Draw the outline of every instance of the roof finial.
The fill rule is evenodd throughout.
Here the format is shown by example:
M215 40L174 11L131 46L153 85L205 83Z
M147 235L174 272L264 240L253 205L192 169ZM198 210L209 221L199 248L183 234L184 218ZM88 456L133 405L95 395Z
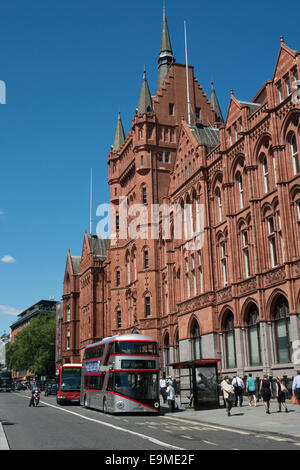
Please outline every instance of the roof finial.
M284 42L284 37L282 36L280 36L280 41L282 45Z
M233 91L232 87L230 91L231 97L233 96Z
M163 20L161 41L160 54L158 61L158 81L157 90L158 90L167 76L169 72L170 66L175 60L173 55L171 43L168 28L166 14L165 2L163 2Z

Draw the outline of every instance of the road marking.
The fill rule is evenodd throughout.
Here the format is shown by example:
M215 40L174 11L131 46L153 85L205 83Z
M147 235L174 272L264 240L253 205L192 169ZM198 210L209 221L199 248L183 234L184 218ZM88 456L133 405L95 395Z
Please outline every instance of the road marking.
M287 441L287 439L273 436L267 435L262 436L265 437L265 438L277 441Z
M186 439L195 439L193 437L184 435L179 436Z
M249 435L250 433L246 431L242 431L237 429L232 428L228 428L218 425L213 425L205 423L200 423L207 428L212 428L216 430L224 430L228 432L231 432L245 435ZM180 418L165 416L161 417L164 419L175 420L179 421L184 422L195 425L195 421L188 420Z
M120 431L137 436L145 440L147 440L157 445L174 449L179 450L186 450L186 449L167 443L143 434L119 427L110 423L104 422L97 419L91 418L69 410L51 404L47 402L45 402L41 401L39 402L58 410L66 412L81 418L100 424L114 429ZM16 396L21 396L28 399L28 396L19 394Z
M212 445L217 446L217 444L206 440L202 440L202 442Z

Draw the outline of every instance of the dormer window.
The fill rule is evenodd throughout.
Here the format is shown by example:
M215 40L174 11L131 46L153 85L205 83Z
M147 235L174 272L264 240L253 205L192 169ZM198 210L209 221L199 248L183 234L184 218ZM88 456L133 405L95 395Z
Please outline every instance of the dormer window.
M286 76L285 79L286 91L288 97L291 93L291 86L289 76Z
M277 85L278 95L280 104L283 100L283 96L281 83L279 82Z
M230 128L228 131L229 143L230 147L232 144L232 136Z

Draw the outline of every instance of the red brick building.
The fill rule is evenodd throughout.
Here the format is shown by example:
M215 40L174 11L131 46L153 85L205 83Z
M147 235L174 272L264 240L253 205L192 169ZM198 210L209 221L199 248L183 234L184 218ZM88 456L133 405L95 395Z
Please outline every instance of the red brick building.
M291 375L300 362L300 175L299 171L300 127L300 108L293 85L300 75L300 51L293 51L281 40L278 58L272 78L264 83L253 99L248 102L237 100L232 91L228 112L224 122L213 85L209 99L194 76L193 67L189 66L187 88L186 65L175 63L166 20L164 14L161 48L158 64L158 87L155 96L151 96L144 71L138 104L130 132L125 137L120 115L119 115L112 149L108 157L108 179L112 212L111 224L116 235L108 248L104 240L85 236L81 258L68 257L64 282L62 352L63 361L78 361L84 345L104 336L138 331L157 338L161 347L162 367L171 372L170 363L198 358L221 358L222 372L260 375L264 372ZM162 204L174 208L188 208L181 222L182 236L178 237L178 219L175 210L171 210L169 235L160 213L157 225L153 223L153 204ZM195 241L194 233L200 230L202 234L202 243L191 250L188 241ZM136 238L130 235L131 222L141 234ZM159 237L150 236L155 227ZM125 198L127 208L120 203L120 198ZM101 255L97 254L98 243L102 246Z

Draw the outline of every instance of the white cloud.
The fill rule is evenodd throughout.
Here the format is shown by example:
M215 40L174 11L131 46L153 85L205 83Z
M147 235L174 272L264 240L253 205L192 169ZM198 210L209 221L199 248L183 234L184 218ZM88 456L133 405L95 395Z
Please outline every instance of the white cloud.
M0 305L0 315L8 315L15 316L19 314L21 312L15 308L10 306Z
M2 257L0 261L6 263L12 263L16 262L16 259L9 255L6 255Z

